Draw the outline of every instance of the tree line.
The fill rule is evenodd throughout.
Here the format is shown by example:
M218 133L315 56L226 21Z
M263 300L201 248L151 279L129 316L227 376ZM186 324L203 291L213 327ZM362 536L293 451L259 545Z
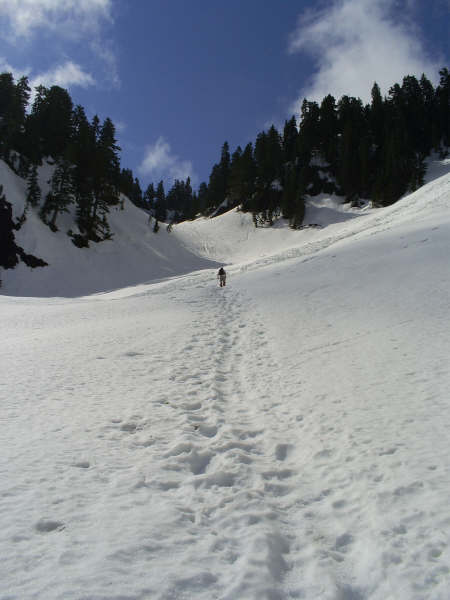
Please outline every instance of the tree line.
M193 191L190 179L175 181L166 194L163 182L149 184L144 192L131 169L121 168L115 126L108 117L102 123L97 115L88 121L83 106L74 105L68 91L58 86L37 86L30 108L31 90L26 76L15 82L12 73L0 73L0 156L22 177L27 179L27 209L33 206L52 230L58 229L58 216L74 204L76 232L68 232L78 247L108 239L112 236L107 218L110 207L121 207L120 194L125 194L136 205L147 210L155 220L155 232L159 222L175 223L202 215L213 215L237 207L252 213L255 225L270 224L279 216L286 218L294 229L302 225L306 197L323 193L334 193L357 205L362 199L370 199L377 205L386 206L423 184L425 170L425 159L434 151L444 155L450 145L450 76L447 68L443 68L436 88L424 75L419 79L409 75L392 87L384 98L377 83L372 86L370 103L364 105L359 98L344 95L338 100L329 94L319 103L304 99L298 121L294 116L286 121L281 132L273 126L257 135L255 142L231 151L226 141L221 148L220 160L213 166L208 180ZM49 193L42 199L38 179L38 167L45 158L55 163Z
M117 144L114 123L107 117L102 123L96 115L89 121L82 106L74 106L69 93L59 86L46 87L37 86L31 107L28 111L31 92L27 78L22 76L16 83L11 73L2 73L0 77L0 157L20 176L27 180L27 197L26 208L35 207L42 218L53 230L57 229L57 216L68 210L69 205L75 204L77 234L70 232L76 246L88 246L90 241L98 242L112 237L106 215L110 207L120 204L120 194L123 183L123 173L120 168L119 148ZM43 199L38 181L38 169L44 158L55 164L48 194Z
M413 191L423 184L425 172L425 159L434 151L444 157L450 145L450 76L447 67L440 70L440 82L435 88L427 77L405 76L402 82L391 87L387 96L383 97L377 82L372 86L370 103L365 104L358 98L345 95L338 100L328 94L321 103L303 100L299 122L293 117L285 122L282 133L273 126L257 135L255 142L247 144L243 150L239 145L232 154L227 141L223 144L219 161L212 168L208 183L201 183L197 192L193 192L189 181L176 181L174 186L165 196L162 181L156 188L152 182L138 200L139 204L151 210L157 219L178 222L200 215L213 215L237 206L252 213L255 224L271 224L278 215L288 219L293 229L301 226L304 217L306 197L322 193L337 194L357 206L362 199L371 199L375 205L384 206L394 203L407 192Z

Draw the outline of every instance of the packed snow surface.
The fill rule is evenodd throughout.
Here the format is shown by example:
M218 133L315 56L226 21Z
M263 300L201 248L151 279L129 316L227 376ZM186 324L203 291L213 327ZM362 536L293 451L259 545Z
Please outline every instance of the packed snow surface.
M389 209L348 214L321 229L257 231L236 212L174 228L178 263L185 272L169 279L84 297L35 297L1 296L0 392L2 412L0 474L0 600L258 600L448 600L450 587L450 360L448 316L450 307L450 175L443 174ZM215 269L189 265L208 258L227 264L227 287L217 288ZM10 285L22 290L27 280L9 279Z

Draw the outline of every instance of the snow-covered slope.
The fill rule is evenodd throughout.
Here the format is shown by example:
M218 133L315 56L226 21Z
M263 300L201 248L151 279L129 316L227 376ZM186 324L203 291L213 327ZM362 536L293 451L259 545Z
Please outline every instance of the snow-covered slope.
M3 422L0 431L1 600L148 600L288 600L448 600L450 585L450 405L450 342L447 323L450 305L450 175L438 177L396 206L315 230L297 232L302 243L294 244L296 232L280 232L292 238L263 255L256 233L243 252L229 238L241 236L232 226L209 254L225 261L233 250L243 260L229 265L227 288L218 288L211 268L156 283L77 299L0 297L1 364L0 390ZM184 244L201 252L200 228L216 227L217 221L194 224L192 235L182 226ZM243 215L219 216L223 223Z
M331 245L342 239L389 228L393 222L421 221L429 216L431 208L434 218L442 205L446 211L448 195L448 176L450 172L450 159L436 160L429 161L427 176L427 185L388 208L383 209L355 208L342 204L342 199L324 195L311 198L307 205L304 223L305 229L294 231L290 229L285 221L281 220L272 227L261 227L255 228L250 214L233 210L213 219L202 218L192 223L182 223L174 227L175 235L185 246L199 255L230 264L245 263L249 265L270 263L274 260L283 260L290 256L305 256Z
M110 290L182 274L206 267L214 267L214 263L194 255L183 247L162 226L158 234L154 234L145 212L135 207L128 199L124 198L124 210L113 208L107 217L114 235L112 240L96 244L92 242L89 249L80 249L74 246L67 234L68 229L74 229L73 214L60 215L57 222L58 232L54 233L38 218L37 209L27 211L27 220L20 231L16 233L16 241L25 251L45 260L50 266L43 268L32 269L21 263L16 269L3 271L0 276L3 282L1 293L9 295L50 297L54 296L71 297ZM6 199L12 204L14 217L19 218L23 213L26 195L26 182L14 174L4 162L0 160L0 182L3 186ZM45 163L40 169L40 185L44 197L49 187L47 182L51 174L51 167Z

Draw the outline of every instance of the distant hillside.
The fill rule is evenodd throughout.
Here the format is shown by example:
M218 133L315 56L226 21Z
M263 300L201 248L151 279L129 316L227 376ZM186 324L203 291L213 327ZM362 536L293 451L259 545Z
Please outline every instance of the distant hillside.
M77 248L66 232L74 228L75 219L73 211L59 215L58 231L54 232L39 219L37 208L28 208L25 221L15 235L16 242L25 252L45 261L49 266L32 269L22 262L14 269L1 270L0 278L4 282L0 292L5 295L46 297L53 296L73 297L102 292L179 275L205 268L216 268L218 264L236 265L231 269L246 269L249 263L253 263L253 267L295 256L305 256L345 238L369 231L375 224L392 215L404 220L419 221L437 209L438 199L450 189L450 159L440 160L436 158L428 163L427 184L391 207L374 209L368 204L358 209L342 202L342 198L324 194L307 199L303 230L292 230L285 219L280 219L271 227L255 227L251 214L234 209L213 218L204 217L174 225L169 233L163 223L157 233L153 232L154 220L150 221L147 213L122 196L120 204L111 208L108 217L113 238L99 243L91 242L88 248ZM0 177L6 199L12 205L14 222L18 222L23 214L26 201L26 182L15 174L4 162L0 160ZM53 167L46 162L38 171L40 187L45 191Z
M26 220L15 234L16 243L27 253L33 254L49 264L45 267L33 269L20 262L15 269L1 270L0 277L3 283L0 293L5 295L28 296L77 296L105 291L167 277L173 276L208 267L215 267L215 263L195 255L181 245L174 236L162 226L156 235L146 213L132 204L126 197L122 195L123 210L120 205L110 208L108 218L113 235L112 239L97 243L91 242L89 248L77 248L66 232L74 227L74 214L70 211L59 216L58 231L54 232L39 218L37 209L31 208L27 209ZM24 212L26 197L26 181L15 174L4 162L0 160L0 180L6 200L12 205L14 221L18 221ZM44 190L48 187L47 180L52 167L45 163L38 170L40 184Z

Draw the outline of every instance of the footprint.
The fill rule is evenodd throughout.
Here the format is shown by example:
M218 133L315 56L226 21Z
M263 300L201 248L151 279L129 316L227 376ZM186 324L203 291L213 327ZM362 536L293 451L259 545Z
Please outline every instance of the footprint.
M395 535L405 535L407 532L407 530L405 526L401 524L396 526L394 526L392 531L393 531Z
M440 557L442 553L442 550L438 548L432 548L428 553L428 560L433 561L434 561Z
M87 469L90 467L90 463L87 461L80 461L78 462L73 464L73 466L78 468Z
M279 470L267 471L262 473L263 478L267 480L272 479L277 479L280 481L291 477L293 473L292 470L288 469L281 469L283 470Z
M163 491L169 491L174 489L178 489L180 485L179 482L173 481L163 481L165 482L160 482L157 487Z
M287 457L292 448L292 445L288 444L278 444L275 449L275 453L276 459L280 461L284 461Z
M195 403L185 404L183 408L190 411L199 410L202 408L202 403L200 402L193 402Z
M277 497L281 497L286 495L291 491L290 487L285 485L272 483L266 483L264 486L265 493L266 492L270 493Z
M41 519L35 525L35 529L40 533L48 533L54 531L62 531L65 527L64 523L55 520L55 521L51 520Z
M313 458L317 460L319 459L328 458L332 455L332 450L330 449L325 449L315 454Z
M138 425L137 424L132 422L129 422L122 425L121 424L120 430L126 432L134 434L137 430L138 429Z
M207 467L211 460L212 456L210 453L206 453L202 454L194 451L184 458L183 457L183 462L187 462L191 471L194 475L199 475L205 473Z
M216 426L210 425L212 426L204 425L200 425L196 427L198 428L200 434L206 437L210 438L214 437L217 433L218 429Z
M347 505L347 501L343 499L341 500L339 500L332 503L332 507L335 509L339 509L343 508Z
M235 475L231 473L225 472L219 472L200 478L193 483L196 488L203 487L210 488L215 486L222 487L232 487L235 482Z
M347 551L348 547L348 546L352 544L354 539L352 535L348 533L344 533L336 538L334 549L342 552L343 551Z
M416 493L425 486L424 485L421 481L416 481L407 486L401 486L395 489L394 491L394 495L399 496L403 496Z
M397 450L397 448L389 448L391 449L384 450L379 452L379 456L389 455L393 455Z

